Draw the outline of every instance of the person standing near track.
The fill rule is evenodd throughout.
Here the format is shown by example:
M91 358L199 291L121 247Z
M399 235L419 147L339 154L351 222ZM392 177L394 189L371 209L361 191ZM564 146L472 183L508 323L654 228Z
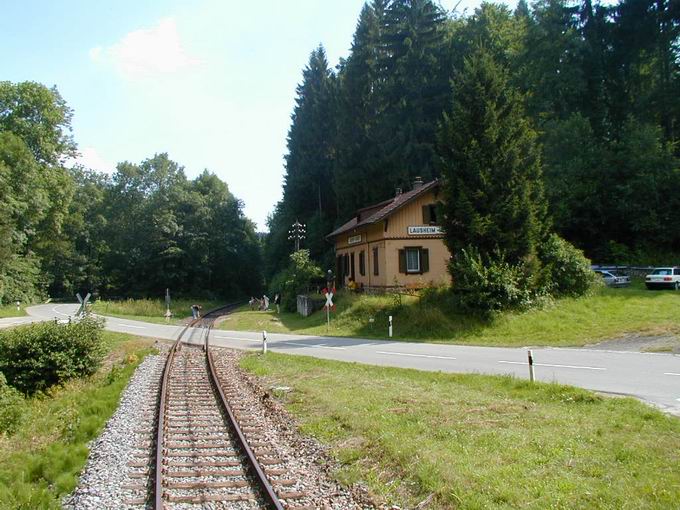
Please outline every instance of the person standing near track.
M192 314L192 318L195 320L199 318L200 314L199 309L200 311L200 306L197 304L193 304L191 307Z

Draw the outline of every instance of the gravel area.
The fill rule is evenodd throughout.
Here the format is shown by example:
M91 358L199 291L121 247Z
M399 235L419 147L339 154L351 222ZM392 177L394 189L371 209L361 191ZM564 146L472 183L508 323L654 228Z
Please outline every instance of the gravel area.
M137 490L130 488L147 482L145 479L133 478L134 469L128 463L144 461L144 454L148 460L149 449L142 446L151 443L148 431L152 430L159 382L165 360L165 348L161 354L148 355L137 368L122 395L119 407L110 419L101 435L90 444L90 453L88 462L73 493L66 497L63 502L63 508L69 510L117 510L141 507L126 504L131 500L145 497L147 489Z
M147 356L135 372L122 395L119 407L107 424L101 435L90 444L90 456L75 491L63 500L63 508L69 510L139 510L146 507L149 478L148 474L152 442L152 435L159 383L168 347L161 345L161 354ZM212 348L221 381L229 380L231 389L239 392L239 405L245 405L252 420L248 425L254 429L266 430L266 438L258 431L248 440L254 440L254 450L267 449L263 458L279 460L266 467L282 472L270 478L276 485L276 478L294 480L295 484L284 489L291 493L299 492L308 495L302 498L295 497L283 504L287 507L301 509L348 510L376 509L362 487L344 488L335 481L332 474L337 466L324 446L313 439L301 435L294 420L273 396L274 391L261 387L259 379L241 370L237 364L243 353L226 349ZM196 505L176 503L168 505L177 510L220 509L239 509L252 508L252 502L206 503ZM222 455L214 460L225 460Z

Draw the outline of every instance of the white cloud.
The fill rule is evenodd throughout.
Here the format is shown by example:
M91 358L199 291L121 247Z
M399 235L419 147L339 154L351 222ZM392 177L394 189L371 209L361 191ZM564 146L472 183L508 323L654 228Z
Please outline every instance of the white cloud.
M105 48L98 46L89 50L89 57L95 62L110 61L124 77L131 79L137 79L162 74L170 74L200 65L200 60L188 54L181 44L176 22L173 18L163 18L154 26L150 28L144 28L130 32L112 46Z
M115 170L115 165L104 159L97 151L94 147L85 147L79 150L79 156L67 162L66 165L72 167L79 165L89 169L109 174L113 174Z

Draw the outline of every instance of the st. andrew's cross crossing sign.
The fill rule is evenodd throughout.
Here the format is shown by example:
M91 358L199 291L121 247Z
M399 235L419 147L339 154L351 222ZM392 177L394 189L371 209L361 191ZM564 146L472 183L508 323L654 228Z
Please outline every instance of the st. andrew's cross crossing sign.
M335 287L330 290L324 287L323 291L322 291L326 298L326 302L324 306L325 311L331 309L329 310L335 311L336 307L332 300L333 297L336 291Z

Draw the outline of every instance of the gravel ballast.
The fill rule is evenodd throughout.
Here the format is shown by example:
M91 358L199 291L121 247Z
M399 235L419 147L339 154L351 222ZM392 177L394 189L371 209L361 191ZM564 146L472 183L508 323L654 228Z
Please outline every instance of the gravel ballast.
M167 353L167 345L161 345L161 354L147 356L134 373L122 395L119 407L110 419L101 435L90 444L90 456L75 491L63 500L63 508L70 510L139 510L148 506L149 472L154 433L154 424L160 380ZM267 446L276 452L276 457L282 460L280 467L285 471L285 477L293 479L297 483L286 490L306 493L308 497L283 502L286 508L337 510L359 510L375 508L364 491L356 487L350 489L340 486L333 478L334 463L327 450L314 440L300 435L294 420L272 396L269 391L260 386L257 378L244 372L238 365L242 353L227 349L212 349L220 377L224 381L229 380L239 395L239 400L258 418L251 425L265 429ZM178 510L219 509L237 509L253 507L247 503L205 502L197 505L176 503L168 504L167 508Z

